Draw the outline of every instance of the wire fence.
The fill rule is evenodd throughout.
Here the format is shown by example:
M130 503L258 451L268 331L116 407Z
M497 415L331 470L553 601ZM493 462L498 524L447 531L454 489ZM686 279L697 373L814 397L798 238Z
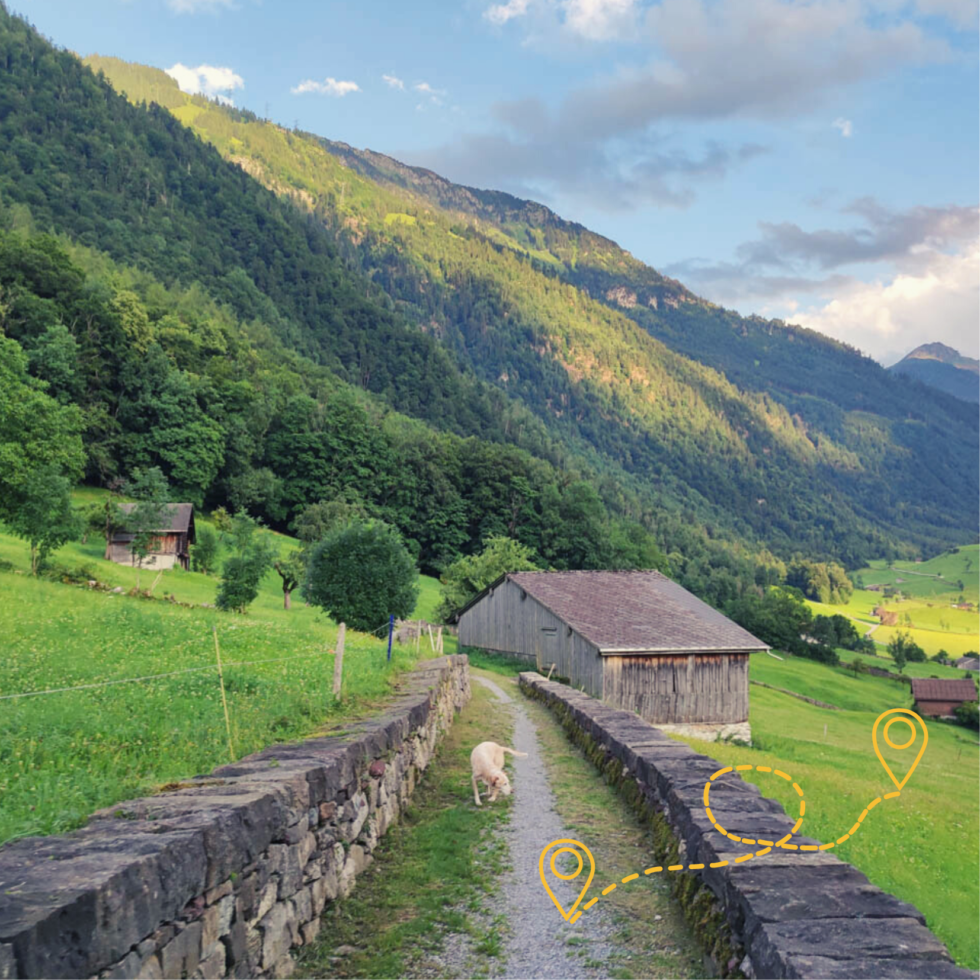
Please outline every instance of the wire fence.
M300 660L318 659L333 654L334 650L326 649L318 653L267 659L244 661L218 662L204 666L131 677L40 690L0 695L0 701L13 700L59 694L77 691L98 689L118 685L144 682L188 674L212 671L221 671L221 667L227 668L251 666ZM391 622L387 621L381 626L363 635L375 636L391 628Z
M5 695L0 695L0 700L8 700L57 694L74 691L89 690L130 683L147 681L187 674L219 670L219 665L215 663L210 665L135 677L110 680L86 684ZM283 662L292 660L315 659L325 656L333 652L328 650L320 653L249 661L226 662L222 665L226 668Z

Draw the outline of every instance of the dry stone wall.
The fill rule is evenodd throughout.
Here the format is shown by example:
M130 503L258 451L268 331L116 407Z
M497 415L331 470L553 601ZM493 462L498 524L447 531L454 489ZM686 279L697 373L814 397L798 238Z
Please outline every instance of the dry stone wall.
M717 975L783 978L963 978L978 976L954 965L944 945L927 929L924 916L914 907L877 888L859 871L828 852L774 852L739 864L710 870L709 864L733 860L754 849L718 834L704 810L704 782L720 767L717 762L668 737L632 713L612 708L580 692L531 672L520 674L521 690L547 704L569 733L651 826L658 865L704 863L705 870L672 875L673 890L706 951L709 969ZM712 785L711 806L716 818L736 836L763 834L777 840L794 827L779 802L762 797L757 787L731 775ZM799 837L797 843L816 844L815 840Z
M401 692L381 716L352 725L343 736L275 746L190 781L177 791L115 805L94 815L86 827L69 835L21 840L0 849L0 978L198 978L288 976L293 966L291 950L316 938L325 905L348 895L372 858L372 851L408 801L439 740L470 696L467 657L457 655L426 662L402 679Z

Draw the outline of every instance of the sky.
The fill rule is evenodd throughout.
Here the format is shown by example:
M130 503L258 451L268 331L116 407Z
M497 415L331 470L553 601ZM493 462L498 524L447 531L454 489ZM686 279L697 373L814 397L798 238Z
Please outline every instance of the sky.
M183 88L233 102L282 123L430 168L455 181L530 197L616 241L638 258L720 305L820 329L889 365L920 343L941 341L972 357L980 356L978 22L974 0L276 0L12 0L11 5L57 44L82 54L107 54L169 70Z

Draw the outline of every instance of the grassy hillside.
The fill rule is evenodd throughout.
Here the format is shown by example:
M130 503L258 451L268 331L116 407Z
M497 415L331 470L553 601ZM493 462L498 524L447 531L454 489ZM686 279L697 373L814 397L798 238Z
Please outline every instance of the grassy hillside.
M835 854L859 867L875 884L917 906L960 964L976 970L979 959L977 923L980 912L980 892L976 872L980 857L980 820L977 809L978 749L976 732L930 720L928 749L900 798L877 807L856 835L835 849ZM841 712L822 709L776 691L752 687L750 716L754 745L751 749L692 740L693 747L727 765L772 765L790 774L803 787L807 806L802 831L826 842L845 834L871 799L894 788L874 754L870 735L875 719L882 710L912 705L906 684L865 676L856 679L841 670L794 658L781 662L766 656L752 657L751 678L840 706ZM789 808L799 804L794 790L782 781L753 771L744 775Z
M815 353L828 349L842 374L836 392L876 390L873 403L855 403L827 388L814 408L800 391L794 401L776 396L762 381L737 388L724 376L663 346L624 312L612 308L567 275L569 269L624 268L639 276L641 265L606 240L556 219L538 206L454 186L381 157L297 133L180 93L168 75L102 58L88 59L135 99L155 98L266 186L312 212L335 233L341 251L428 334L437 338L477 375L525 404L562 442L612 476L624 470L653 490L659 505L675 512L684 507L699 518L781 549L828 549L848 560L889 551L912 539L929 548L949 538L951 525L939 513L957 511L958 538L975 525L973 498L928 475L955 469L972 486L976 420L945 402L925 402L910 419L898 383L841 345L796 335L778 366L794 379L812 376ZM686 291L648 270L650 281L679 303ZM691 334L710 335L692 323Z
M828 605L812 601L808 603L815 614L847 616L863 635L873 628L872 638L885 654L884 648L897 633L907 633L931 656L943 650L955 657L980 650L980 611L976 608L980 595L980 546L976 544L957 548L922 562L876 561L852 574L852 578L865 587L856 589L845 605ZM898 622L893 626L882 626L873 611L879 607L897 614ZM883 591L868 591L868 586L892 587L901 593L901 598L884 596ZM953 608L961 599L974 604L972 609Z
M182 605L30 578L25 543L0 532L0 697L186 671L136 682L3 700L0 718L0 843L17 836L58 832L78 826L95 809L207 771L230 758L215 660L214 627L221 647L235 758L277 742L298 738L366 710L391 691L399 673L413 665L414 652L396 644L388 664L385 639L347 632L342 700L332 698L333 650L337 628L316 610L296 601L289 612L284 612L279 576L270 572L246 617L214 610L216 579L178 569L163 572L153 591L156 596L173 596ZM55 558L69 569L84 565L83 575L127 590L135 584L135 570L102 560L103 540L66 545ZM158 573L142 571L143 589L154 582ZM296 543L278 535L283 552Z

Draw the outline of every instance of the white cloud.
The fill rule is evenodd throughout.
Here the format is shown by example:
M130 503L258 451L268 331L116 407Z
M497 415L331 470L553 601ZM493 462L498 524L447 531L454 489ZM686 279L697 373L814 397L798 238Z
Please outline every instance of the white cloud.
M292 94L307 94L312 93L326 95L337 98L341 98L351 93L360 91L359 85L352 81L339 81L331 77L327 77L321 82L309 79L303 81L291 89Z
M186 66L178 62L165 72L176 80L181 90L190 94L200 94L216 99L224 104L234 104L228 93L244 87L244 79L230 68L202 64L195 67Z
M432 104L439 106L443 105L443 97L447 94L445 90L435 88L425 81L418 82L413 86L414 90L427 97Z
M853 126L852 121L839 116L832 124L833 127L839 129L842 137L849 138L853 135Z
M403 80L393 75L383 74L382 79L388 86L394 89L403 90L406 88Z
M601 41L627 35L635 30L635 0L563 0L564 26L573 33L588 40Z
M940 341L974 357L980 342L976 325L980 316L980 214L975 206L918 207L896 212L867 197L853 202L841 211L864 219L857 228L807 231L790 222L760 224L762 236L735 249L740 261L711 263L696 260L678 263L664 269L718 304L746 313L755 312L801 324L849 343L885 363L893 362L922 342ZM863 279L850 272L857 264L872 269Z
M852 344L888 364L922 343L940 341L969 356L978 357L977 323L980 318L980 246L975 242L953 255L931 249L919 256L921 268L871 282L850 281L826 304L797 311L792 317L793 321Z
M484 18L496 25L502 25L514 18L524 17L528 10L530 0L510 0L503 4L495 4L484 11Z
M187 13L191 14L201 12L213 12L220 8L225 9L233 9L233 0L167 0L168 7L176 13L180 14Z

